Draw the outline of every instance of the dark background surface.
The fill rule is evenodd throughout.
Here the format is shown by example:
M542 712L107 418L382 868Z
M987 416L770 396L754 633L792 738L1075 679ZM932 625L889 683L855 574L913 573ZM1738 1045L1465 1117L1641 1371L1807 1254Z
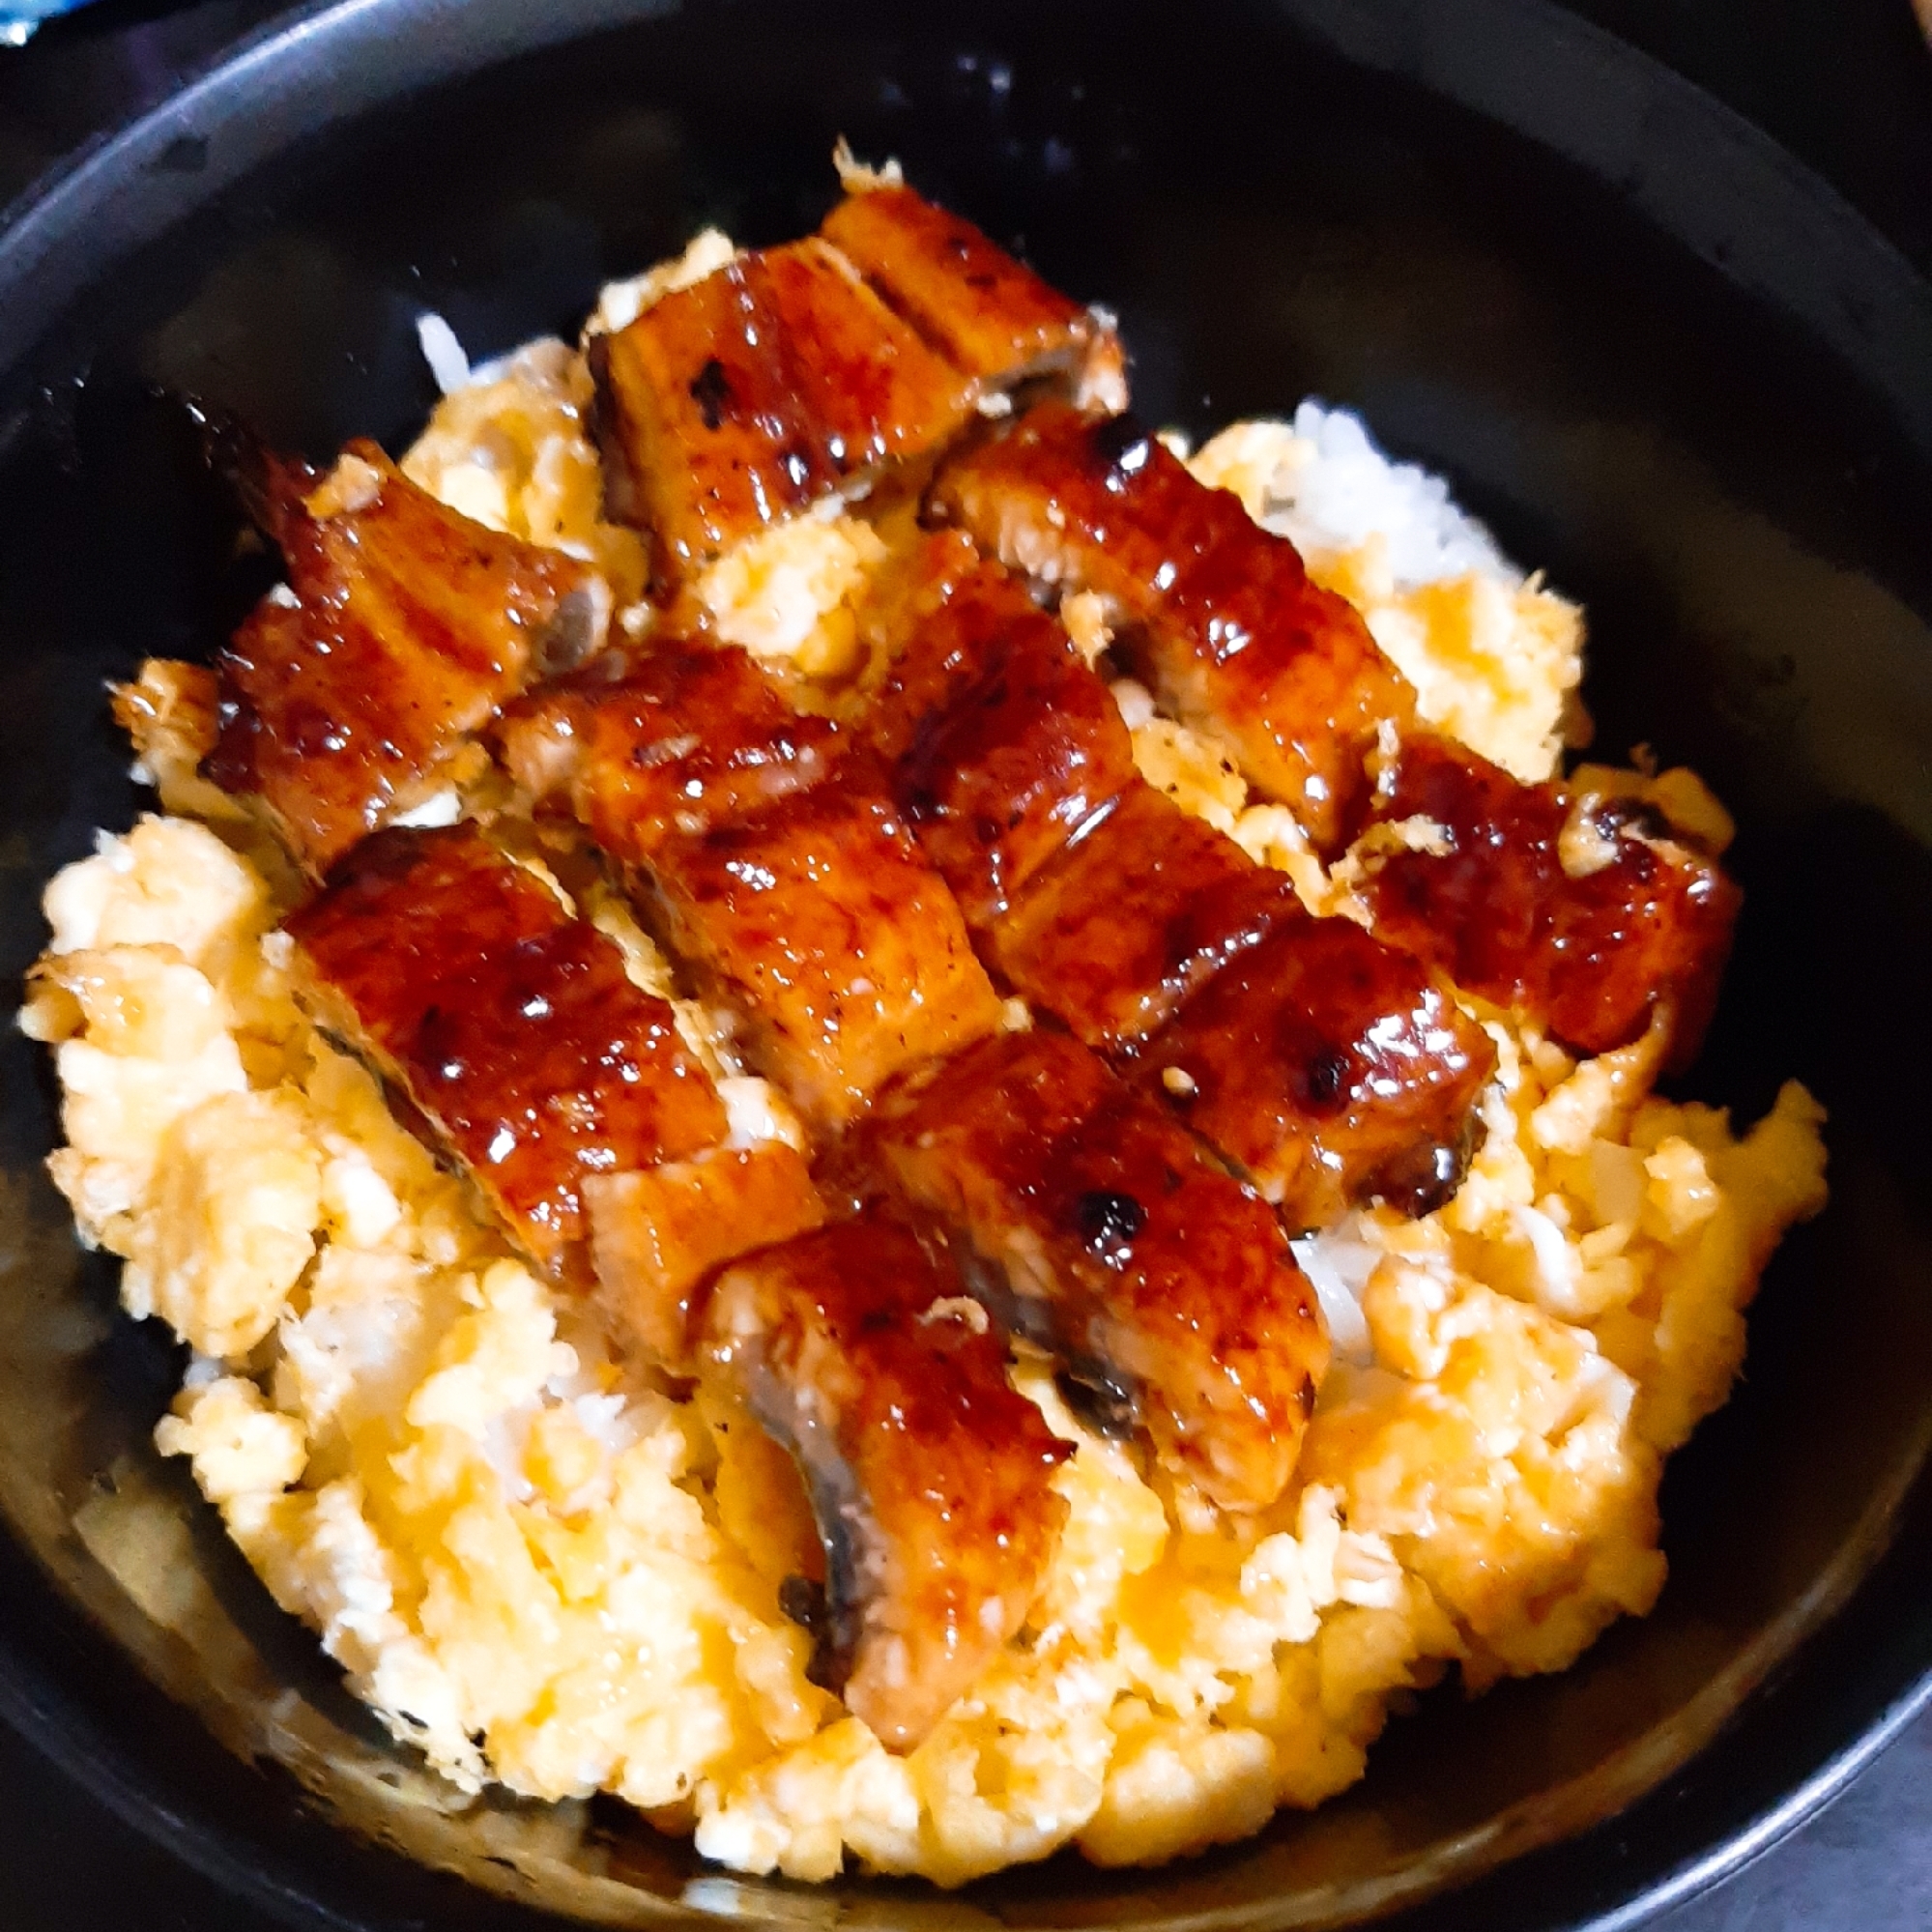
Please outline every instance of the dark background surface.
M1932 274L1932 63L1907 0L1570 0L1573 10L1655 54L1759 124L1834 186L1922 271ZM1659 1932L1797 1932L1797 1928L1932 1928L1932 1718L1925 1718L1870 1770L1839 1803L1726 1887L1658 1920ZM261 1921L114 1819L16 1739L0 1729L0 1932L251 1932ZM0 204L10 200L44 169L163 95L179 75L278 9L265 0L205 0L184 8L112 0L48 28L23 52L0 54Z

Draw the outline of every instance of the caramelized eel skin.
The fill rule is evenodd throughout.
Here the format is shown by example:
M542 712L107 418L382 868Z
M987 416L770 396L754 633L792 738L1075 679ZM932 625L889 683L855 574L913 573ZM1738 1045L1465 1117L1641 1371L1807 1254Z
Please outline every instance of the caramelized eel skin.
M999 1020L998 999L973 953L956 902L919 850L872 756L828 723L796 715L741 649L673 647L639 661L620 682L535 700L506 723L503 735L510 770L539 797L561 793L604 850L630 871L633 893L706 993L744 1016L747 1053L822 1128L852 1120L886 1079L988 1033Z
M1131 1056L1168 1025L1226 965L1300 908L1287 877L1256 864L1230 840L1145 783L1138 783L1034 881L994 938L993 951L1001 970L1021 991L1050 1007L1086 1043L1117 1056Z
M894 1751L914 1747L1019 1629L1044 1580L1067 1510L1049 1479L1070 1448L1051 1435L1038 1409L1007 1385L1004 1350L976 1308L906 1228L875 1207L858 1217L755 1254L723 1271L710 1294L703 1330L711 1370L800 1464L826 1552L828 1678L850 1708Z
M1678 1071L1693 1060L1716 1000L1743 894L1716 862L1672 837L1667 826L1629 802L1577 800L1565 786L1525 787L1492 764L1438 737L1406 738L1383 774L1376 816L1398 821L1420 815L1446 835L1447 851L1400 851L1378 861L1363 889L1378 933L1441 966L1471 993L1541 1015L1555 1037L1580 1053L1595 1054L1627 1043L1643 1031L1658 999L1668 1000L1673 1015L1668 1064ZM1571 812L1587 812L1606 862L1577 877L1565 871L1559 847Z
M1413 705L1407 684L1383 656L1352 605L1312 583L1293 545L1263 533L1230 493L1203 488L1167 448L1128 418L1091 419L1062 402L1038 404L1007 433L987 439L942 468L930 505L1017 569L1103 595L1123 620L1122 641L1159 694L1183 721L1230 737L1252 781L1268 795L1290 804L1317 846L1332 846L1366 788L1362 756L1383 719L1406 720Z
M932 204L905 187L885 186L849 194L829 215L820 230L873 282L892 308L907 319L957 367L984 382L1004 382L1073 365L1097 332L1091 317L964 219Z
M968 1277L996 1318L1053 1350L1104 1421L1146 1427L1161 1456L1227 1509L1265 1508L1287 1484L1329 1351L1312 1293L1271 1209L1210 1162L1189 1132L1068 1036L1037 1030L995 1037L879 1097L863 1144L907 1200L966 1234Z
M252 476L254 502L286 562L288 591L264 599L217 657L219 738L202 769L216 786L258 802L300 863L317 877L367 833L433 790L452 754L540 669L561 639L574 651L597 640L570 634L599 629L601 587L587 566L561 553L500 534L455 513L405 479L372 443L355 442L327 480L303 464L265 456Z
M598 845L626 864L647 866L675 842L739 822L819 782L848 747L848 739L828 721L795 712L744 650L698 643L670 643L627 667L614 656L508 707L496 733L505 764L529 797L540 801L560 794Z
M812 1118L833 1128L854 1119L885 1080L986 1034L999 1020L998 1000L971 950L957 906L925 859L868 758L849 755L831 777L743 821L678 841L660 853L651 878L660 923L674 949L752 1023L746 1043L754 1057Z
M1311 919L1286 879L1146 783L1134 767L1131 739L1104 681L1007 573L979 560L958 533L938 533L881 589L867 621L891 661L866 705L865 721L882 750L898 752L894 782L928 853L960 895L981 953L1002 981L1123 1068L1140 1067L1151 1090L1236 1161L1295 1226L1320 1226L1363 1198L1422 1212L1446 1198L1465 1168L1473 1105L1494 1062L1494 1047L1429 968L1343 921Z
M926 851L959 899L975 932L995 932L1030 880L1112 801L1140 785L1131 742L1110 691L1081 658L1058 621L1035 608L1010 577L982 565L962 537L942 536L929 540L875 601L870 625L886 645L890 667L864 704L862 728L894 766L894 784Z
M743 256L685 288L665 295L623 330L591 344L610 511L650 533L656 589L667 593L737 542L865 476L886 461L912 455L951 436L971 411L972 385L865 286L843 256L822 240L811 240Z
M1370 824L1421 816L1447 833L1447 851L1413 850L1380 860L1366 895L1378 936L1445 970L1466 991L1535 1015L1566 1047L1595 1054L1641 1034L1661 1000L1672 1012L1671 1064L1694 1057L1726 957L1741 895L1713 858L1604 808L1597 828L1615 857L1580 879L1563 872L1557 840L1573 801L1561 785L1530 787L1413 722L1413 693L1344 601L1310 584L1294 545L1258 528L1233 495L1200 485L1170 452L1125 418L1097 420L1049 402L944 468L930 501L1019 569L1104 594L1121 615L1125 646L1181 717L1229 739L1256 788L1292 807L1317 846L1334 852ZM1392 757L1377 746L1377 724L1394 721L1399 748Z
M370 1054L465 1168L521 1247L552 1277L582 1288L592 1281L582 1193L587 1180L686 1156L724 1138L727 1118L707 1077L679 1042L670 1007L631 984L615 944L562 908L548 885L498 852L472 825L432 831L393 828L369 837L332 874L324 891L286 922L298 951L299 983L322 1019Z
M1296 914L1225 967L1150 1048L1141 1077L1150 1087L1158 1083L1192 1126L1245 1169L1294 1228L1320 1228L1362 1200L1378 1200L1411 1215L1441 1207L1462 1179L1479 1129L1474 1106L1494 1064L1494 1046L1439 981L1347 920ZM1186 1077L1178 1095L1167 1084L1170 1069Z

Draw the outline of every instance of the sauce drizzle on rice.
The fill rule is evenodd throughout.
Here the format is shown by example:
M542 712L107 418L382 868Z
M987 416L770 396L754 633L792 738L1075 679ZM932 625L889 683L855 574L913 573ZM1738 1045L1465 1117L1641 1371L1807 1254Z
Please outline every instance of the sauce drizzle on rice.
M506 934L526 999L550 966L647 1017L503 1105L565 1125L582 1172L532 1221L520 1193L446 1170L320 1023L312 891L215 788L239 695L269 718L283 688L229 664L227 715L189 667L149 666L116 702L165 809L55 879L22 1024L57 1052L66 1143L50 1164L85 1238L123 1257L125 1305L169 1321L199 1358L161 1427L278 1601L309 1622L387 1724L454 1782L561 1799L608 1788L735 1869L823 1880L851 1860L952 1885L1071 1843L1102 1862L1155 1861L1243 1833L1353 1782L1398 1691L1558 1668L1662 1586L1655 1499L1663 1458L1725 1395L1744 1353L1744 1310L1783 1229L1824 1204L1822 1113L1795 1084L1751 1131L1652 1090L1665 1053L1696 1031L1700 981L1605 1012L1470 961L1470 927L1428 911L1469 825L1422 770L1502 768L1485 811L1537 805L1531 903L1628 910L1625 881L1712 880L1728 822L1690 775L1580 771L1556 789L1556 727L1577 680L1575 618L1331 415L1233 427L1187 469L1160 442L1106 430L1232 557L1292 522L1305 603L1366 665L1364 806L1328 740L1308 743L1336 822L1240 749L1292 737L1158 663L1167 610L1122 577L1051 614L952 534L905 605L922 468L969 413L1017 426L969 446L938 496L1009 561L1065 570L1064 530L1021 558L1000 520L1034 499L966 499L1030 433L1125 401L1111 330L893 180L860 176L818 241L742 257L721 241L604 305L619 331L594 356L620 389L647 339L696 356L682 428L618 436L634 491L664 494L667 440L750 434L699 327L720 300L889 317L791 345L815 453L769 551L699 508L653 531L658 603L639 603L638 536L603 521L584 356L538 344L444 403L417 450L281 490L278 513L325 572L262 622L298 632L311 600L423 698L427 736L377 733L364 773L311 745L327 812L303 816L300 759L254 789L312 872L398 814L491 825L384 834L393 851L474 854L533 919ZM821 995L745 927L699 944L701 859L756 900L768 852L745 832L857 798L893 817L895 864L931 881L964 1006L892 1016L915 971L870 974L858 863L814 844L817 966L879 1035L786 1047ZM461 692L415 657L425 579L382 574L396 521L433 533L466 594L432 611ZM629 1140L592 1117L593 1063L635 1102L639 1025L691 1104ZM905 335L913 389L839 389L823 358ZM600 595L623 603L619 679L591 668L519 703L605 633ZM1024 1121L976 1114L992 1068L1047 1075ZM620 857L669 956L598 879L576 822ZM1199 1153L1199 1132L1290 1209L1287 1226ZM462 627L508 598L519 620L472 663ZM766 1227L763 1255L708 1235L712 1204ZM1204 1340L1217 1267L1254 1288ZM438 1134L478 1174L490 1151L451 1114ZM980 1445L919 1460L969 1415L992 1420ZM375 1057L413 1087L419 1025ZM1306 1027L1358 968L1364 1003ZM1400 927L1399 905L1455 943L1438 952ZM1180 717L1117 680L1128 656ZM672 589L718 551L702 595Z

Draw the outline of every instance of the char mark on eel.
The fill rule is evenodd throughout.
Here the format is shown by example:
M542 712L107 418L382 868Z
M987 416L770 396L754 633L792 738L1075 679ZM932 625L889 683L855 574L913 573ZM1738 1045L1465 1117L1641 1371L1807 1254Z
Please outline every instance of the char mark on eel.
M929 509L959 524L1011 566L1057 588L1098 592L1116 619L1122 648L1177 716L1232 746L1251 784L1290 808L1318 849L1333 855L1366 833L1363 896L1380 935L1451 974L1466 992L1531 1014L1572 1049L1592 1054L1629 1042L1667 1004L1673 1065L1694 1056L1726 954L1740 894L1709 853L1620 806L1573 797L1562 782L1529 787L1417 723L1413 691L1344 600L1312 583L1292 543L1258 527L1232 494L1204 486L1157 440L1125 417L1101 420L1051 400L949 462L935 480Z

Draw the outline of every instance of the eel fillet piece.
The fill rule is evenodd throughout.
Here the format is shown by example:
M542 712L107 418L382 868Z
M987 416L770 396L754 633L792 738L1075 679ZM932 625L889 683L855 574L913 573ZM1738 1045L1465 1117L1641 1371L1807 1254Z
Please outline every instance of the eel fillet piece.
M805 1157L784 1141L769 1140L743 1147L711 1147L684 1160L624 1172L588 1175L581 1186L591 1226L594 1269L608 1305L625 1333L642 1341L658 1366L679 1376L691 1372L694 1321L708 1280L721 1265L752 1250L815 1229L825 1220L825 1208Z
M491 1209L533 1260L551 1278L582 1289L594 1283L583 1191L592 1177L643 1169L696 1154L725 1139L727 1114L707 1076L679 1041L671 1008L628 980L617 944L566 909L549 884L497 851L473 825L435 830L390 828L364 839L284 928L296 945L297 987L321 1023L365 1053L474 1181Z
M830 497L862 495L887 469L943 447L981 408L1001 407L1012 386L1058 376L1081 400L1125 406L1124 365L1111 329L1057 293L971 226L902 187L879 187L847 196L815 238L739 255L699 281L661 297L624 329L591 343L611 515L650 533L655 591L665 596L738 542Z
M1003 974L1020 990L1050 1007L1087 1044L1120 1057L1138 1056L1226 965L1301 911L1288 878L1254 862L1230 839L1142 780L1131 786L1032 879L1019 902L992 935L990 950Z
M917 453L953 435L972 412L971 382L940 358L862 281L845 257L822 240L811 239L736 258L708 276L661 298L623 330L592 342L609 506L615 517L650 533L656 586L670 589L744 538L836 493L862 487L885 462Z
M1346 921L1310 917L1287 880L1144 781L1134 767L1131 738L1104 681L1014 579L951 532L935 537L879 594L868 619L889 659L863 714L927 852L961 898L981 953L1001 980L1153 1090L1239 1165L1295 1226L1323 1225L1358 1200L1379 1198L1413 1212L1440 1204L1464 1170L1476 1098L1494 1062L1493 1047L1437 972Z
M501 733L505 764L534 797L562 796L603 851L627 870L633 894L708 995L742 1016L747 1053L820 1126L836 1129L855 1117L886 1080L991 1032L1001 1011L950 891L919 850L872 756L830 724L794 714L741 650L672 646L640 660L620 681L539 696L518 710Z
M963 1234L962 1271L996 1320L1055 1356L1080 1404L1106 1427L1146 1428L1159 1456L1228 1510L1265 1508L1287 1485L1329 1351L1319 1309L1273 1210L1211 1161L1191 1133L1070 1037L1038 1029L995 1037L880 1096L866 1132L865 1149L906 1203Z
M973 953L955 901L924 857L869 760L854 755L824 781L743 822L690 839L663 852L653 873L654 898L668 942L722 998L749 1017L748 1049L809 1116L831 1128L852 1120L888 1079L991 1031L999 1020L999 1001Z
M829 1683L891 1750L910 1750L1018 1630L1044 1581L1067 1511L1050 1477L1070 1451L1005 1379L1005 1351L978 1307L907 1228L877 1209L746 1256L717 1277L702 1320L708 1369L798 1463L825 1550L825 1659Z
M1438 976L1343 918L1317 918L1298 911L1223 967L1146 1048L1139 1077L1151 1091L1157 1085L1189 1124L1241 1168L1297 1230L1328 1226L1351 1206L1373 1201L1417 1216L1443 1206L1461 1182L1481 1135L1476 1104L1496 1061L1494 1045Z
M819 231L852 262L896 312L908 319L947 360L981 384L1000 390L1050 375L1071 380L1080 404L1117 409L1125 406L1124 371L1117 338L1104 320L1075 303L965 220L901 186L884 184L850 192L832 211Z
M936 479L931 504L1015 567L1066 588L1099 591L1120 617L1123 644L1175 714L1233 744L1247 776L1265 795L1289 805L1318 847L1333 853L1366 831L1416 822L1425 836L1391 853L1385 839L1365 849L1369 905L1377 934L1450 974L1465 991L1531 1014L1571 1049L1595 1054L1643 1032L1660 1001L1672 1011L1671 1064L1694 1057L1725 961L1741 895L1713 857L1620 807L1580 804L1560 782L1531 787L1415 723L1413 692L1345 601L1311 584L1292 543L1258 527L1232 494L1202 486L1167 448L1126 418L1096 420L1051 401L950 463ZM1573 808L1593 815L1580 839L1562 837ZM1581 866L1562 854L1588 848Z
M495 735L510 775L533 802L561 798L603 850L628 865L649 866L670 846L743 821L821 782L850 747L850 736L826 719L798 713L743 649L689 643L666 645L632 662L612 655L508 708Z
M1715 859L1679 836L1657 814L1631 801L1584 796L1563 783L1528 788L1498 767L1438 737L1406 737L1382 766L1375 817L1393 822L1421 821L1431 832L1427 845L1397 848L1370 860L1361 891L1379 934L1442 966L1462 987L1496 1003L1536 1013L1562 1043L1587 1054L1624 1045L1644 1031L1660 1000L1670 1005L1669 1069L1680 1072L1693 1060L1715 1007L1743 892Z
M1185 723L1218 733L1236 748L1244 771L1264 794L1289 804L1318 847L1335 844L1367 788L1362 759L1383 720L1407 721L1414 702L1406 681L1384 657L1351 604L1312 583L1293 545L1258 529L1234 495L1201 486L1175 456L1130 418L1094 418L1051 400L1034 408L1010 430L967 449L937 477L930 504L1012 567L1057 586L1099 592L1122 620L1122 635L1162 699Z
M1117 799L1141 785L1129 735L1106 683L1082 661L1057 620L1037 608L1009 574L982 562L965 538L948 533L926 539L876 585L862 620L880 670L859 697L854 722L889 765L897 792L930 857L943 874L976 933L995 931L1031 879Z
M255 451L247 467L243 494L284 558L288 583L266 596L216 658L218 735L202 772L221 790L255 803L300 864L317 877L361 838L449 782L452 764L505 702L539 676L600 646L610 598L601 579L577 560L486 529L449 509L403 477L374 444L356 441L325 476L301 463Z

